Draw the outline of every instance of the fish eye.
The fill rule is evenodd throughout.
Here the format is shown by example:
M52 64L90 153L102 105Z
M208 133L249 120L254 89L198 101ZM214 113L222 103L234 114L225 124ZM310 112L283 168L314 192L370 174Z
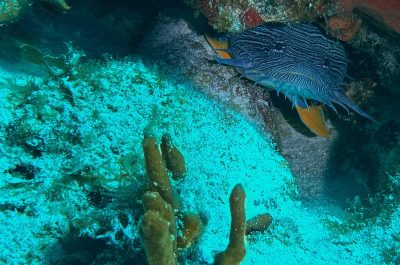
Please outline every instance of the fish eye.
M323 68L329 68L330 64L330 62L329 58L325 58L323 62Z

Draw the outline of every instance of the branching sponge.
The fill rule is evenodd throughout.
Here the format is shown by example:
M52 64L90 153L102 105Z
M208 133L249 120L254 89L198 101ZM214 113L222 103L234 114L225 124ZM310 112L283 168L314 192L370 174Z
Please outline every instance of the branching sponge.
M215 258L214 265L239 265L246 255L246 251L244 243L246 225L245 206L245 197L246 197L244 189L241 184L237 184L232 191L229 199L230 203L231 219L231 226L228 246L226 250L217 254Z

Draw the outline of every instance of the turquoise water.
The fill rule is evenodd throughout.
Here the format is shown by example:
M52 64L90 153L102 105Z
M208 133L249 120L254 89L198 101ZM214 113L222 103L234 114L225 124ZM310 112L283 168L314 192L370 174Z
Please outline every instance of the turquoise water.
M382 124L374 125L353 114L326 112L328 127L332 134L328 139L311 136L296 118L290 105L263 94L251 94L258 88L248 81L237 77L234 70L211 62L213 52L202 35L206 26L201 18L194 18L192 10L180 3L169 9L171 3L132 4L122 1L114 5L75 1L70 2L71 10L64 13L54 7L55 3L50 0L50 5L34 4L15 22L0 26L0 223L0 264L176 264L213 264L216 253L226 250L230 236L231 214L229 197L236 184L241 184L246 194L244 207L247 220L268 212L273 222L263 231L253 231L244 237L246 254L240 264L398 264L400 255L399 151L397 83L380 80L378 75L370 77L375 84L373 96L359 91L360 102L377 103L369 109L379 114ZM201 220L202 229L188 247L173 249L174 235L169 229L161 247L156 244L163 235L155 226L151 243L143 239L144 193L150 190L165 194L161 182L169 182L174 198L180 201L181 207L174 208L175 224L166 217L160 217L167 227L177 227L179 237L188 231L183 217L190 214ZM185 176L176 181L171 170L163 181L151 181L151 172L146 166L142 141L152 136L159 145L164 134L169 134L174 145L184 157L186 170ZM351 63L349 73L358 81L375 69L359 68ZM351 58L358 59L364 55L355 47L345 44ZM157 256L172 256L174 261L163 261ZM156 163L165 169L164 161ZM166 203L172 205L164 195Z

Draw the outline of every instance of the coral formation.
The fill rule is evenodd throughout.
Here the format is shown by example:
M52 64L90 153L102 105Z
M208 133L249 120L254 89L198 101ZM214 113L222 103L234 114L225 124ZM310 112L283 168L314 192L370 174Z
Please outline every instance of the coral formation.
M18 20L20 17L29 6L33 4L35 0L5 0L0 3L0 25ZM39 0L46 2L59 8L64 11L68 11L70 8L68 4L63 0Z
M174 210L181 209L179 200L173 189L161 154L154 137L145 136L143 143L144 154L146 163L146 170L149 181L150 190L157 191L166 202L171 205Z
M243 260L246 254L245 243L245 235L249 235L253 232L264 232L270 225L272 221L271 215L267 214L260 214L246 221L245 200L246 195L243 186L237 183L231 192L229 200L230 204L231 219L231 223L229 237L229 243L225 251L216 254L214 264L217 265L239 265Z
M267 1L258 0L248 1L227 1L215 0L211 1L205 0L185 0L191 5L198 9L208 19L210 24L219 32L236 32L249 27L253 27L262 23L263 22L279 22L288 23L293 22L306 21L310 22L314 20L320 12L321 8L321 0L305 1L285 1L281 0Z
M173 225L176 223L174 211L169 203L165 202L158 192L146 192L143 197L143 208L145 213L149 211L158 212L160 216L160 218L164 218L169 224L169 238L171 242L173 254L176 250L177 231L176 226L177 225ZM146 238L143 240L145 241L144 245L151 244L151 242L146 242ZM153 253L151 251L147 253Z
M245 27L248 28L254 27L259 25L263 23L262 17L260 15L256 10L251 8L245 11L242 16L242 21Z
M233 188L229 199L231 215L231 225L229 239L229 243L225 251L221 252L216 255L214 265L239 265L242 261L246 255L246 251L244 243L246 226L245 201L246 194L242 185L238 184Z
M184 158L181 152L173 145L171 137L169 134L164 134L162 138L162 141L160 146L163 158L167 169L172 173L172 178L175 180L183 179L186 173L186 170Z
M361 19L356 16L357 15L349 14L342 14L340 15L336 15L329 18L327 24L328 30L331 35L343 41L347 41L351 40L354 36L356 34L357 34L361 27Z
M158 211L147 210L144 214L141 227L142 234L142 238L144 243L145 248L149 265L157 265L161 264L170 265L175 265L176 263L171 236L169 232L169 228L172 224L160 215Z
M4 23L11 22L18 19L29 5L31 4L32 0L17 0L19 1L11 0L5 0L0 3L0 25Z
M364 1L356 0L343 0L336 3L328 1L284 1L280 0L268 1L255 0L251 1L221 1L215 0L211 1L205 0L185 0L190 4L200 10L208 19L210 24L218 31L224 32L229 31L236 31L257 25L263 22L280 22L284 23L303 22L311 22L315 21L317 17L348 16L352 16L352 10L357 10L367 14L394 31L400 32L400 22L399 18L400 6L397 0L392 0L384 2L373 0ZM348 22L346 19L334 22L341 24L340 27L347 27Z
M342 0L339 5L341 10L345 12L350 12L356 9L372 17L377 21L385 25L390 29L400 33L400 2L397 0L388 0L384 1L374 0L368 0L364 1L358 0Z
M270 214L261 214L256 216L251 219L246 221L246 228L245 235L248 235L254 232L259 232L263 233L270 225L272 222L272 218Z
M357 35L349 42L358 52L365 54L364 58L368 55L371 59L362 66L370 71L371 71L373 75L378 74L374 81L381 84L395 95L398 94L400 82L398 81L400 76L400 62L397 57L400 53L400 46L396 40L392 40L379 33L383 33L382 31L378 32L368 27L362 27ZM367 77L371 77L371 75Z
M162 154L161 154L154 137L145 135L143 142L143 149L145 158L146 170L150 185L150 190L156 190L156 192L145 192L143 199L144 216L141 227L143 243L145 247L147 258L150 265L163 264L176 264L176 259L175 257L177 248L184 249L192 245L199 237L203 227L202 221L199 216L192 213L183 213L179 203L178 198L174 192L167 173L167 166L162 158L165 157L165 161L172 165L181 164L179 169L185 168L183 156L177 148L172 145L172 140L170 134L164 134L162 138L162 142L160 146ZM178 237L177 226L176 215L182 224ZM176 170L176 166L172 166L172 174L176 176L177 172L182 173L182 171ZM181 173L180 178L184 176Z
M364 1L356 0L344 0L338 2L337 6L331 9L331 13L326 15L330 18L327 21L327 32L336 37L351 44L355 49L354 53L365 53L372 58L373 63L362 67L373 67L378 74L377 80L390 90L399 85L398 78L400 75L399 71L400 67L398 57L400 50L398 42L398 35L400 32L400 6L399 1L395 0L383 1L368 0Z
M182 249L186 249L190 247L199 237L200 236L202 231L203 231L203 223L199 215L191 213L184 213L181 219L182 219L182 227L184 228L181 232L181 233L177 239L177 244L178 248Z
M167 175L167 169L161 157L169 154L163 154L170 151L172 140L170 134L164 134L162 138L162 142L160 146L162 153L161 155L154 138L149 136L144 136L143 148L146 164L146 171L150 181L150 189L157 188L157 192L146 192L143 197L143 201L144 215L141 226L142 238L148 261L150 265L161 264L176 264L176 248L185 249L191 246L197 239L200 235L203 229L202 221L198 215L191 213L182 213L180 208L171 207L172 188ZM245 204L245 192L242 185L238 184L233 188L230 197L231 225L228 246L225 251L221 252L216 255L214 264L223 265L239 265L246 255L246 250L244 245L245 235L258 231L263 232L271 223L272 219L269 214L257 215L246 223ZM178 234L176 226L177 222L175 214L182 225ZM178 159L182 161L183 157L179 150L174 147L179 154Z

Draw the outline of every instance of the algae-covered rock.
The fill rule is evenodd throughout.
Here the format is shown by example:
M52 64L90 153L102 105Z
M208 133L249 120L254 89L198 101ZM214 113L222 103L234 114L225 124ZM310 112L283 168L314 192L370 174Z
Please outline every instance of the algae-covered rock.
M253 27L266 22L294 23L295 22L311 22L326 9L331 8L331 5L323 5L320 0L308 1L286 1L278 0L268 1L256 0L250 1L246 0L224 1L192 0L185 1L199 11L208 19L209 23L219 32L237 32L246 28Z
M30 6L36 1L34 0L3 0L0 4L0 25L18 20L26 10ZM40 0L48 3L57 7L61 9L61 10L68 11L70 8L67 3L63 0Z
M11 22L17 20L28 7L32 4L33 0L16 0L18 1L12 0L5 0L0 3L0 25L4 23Z

